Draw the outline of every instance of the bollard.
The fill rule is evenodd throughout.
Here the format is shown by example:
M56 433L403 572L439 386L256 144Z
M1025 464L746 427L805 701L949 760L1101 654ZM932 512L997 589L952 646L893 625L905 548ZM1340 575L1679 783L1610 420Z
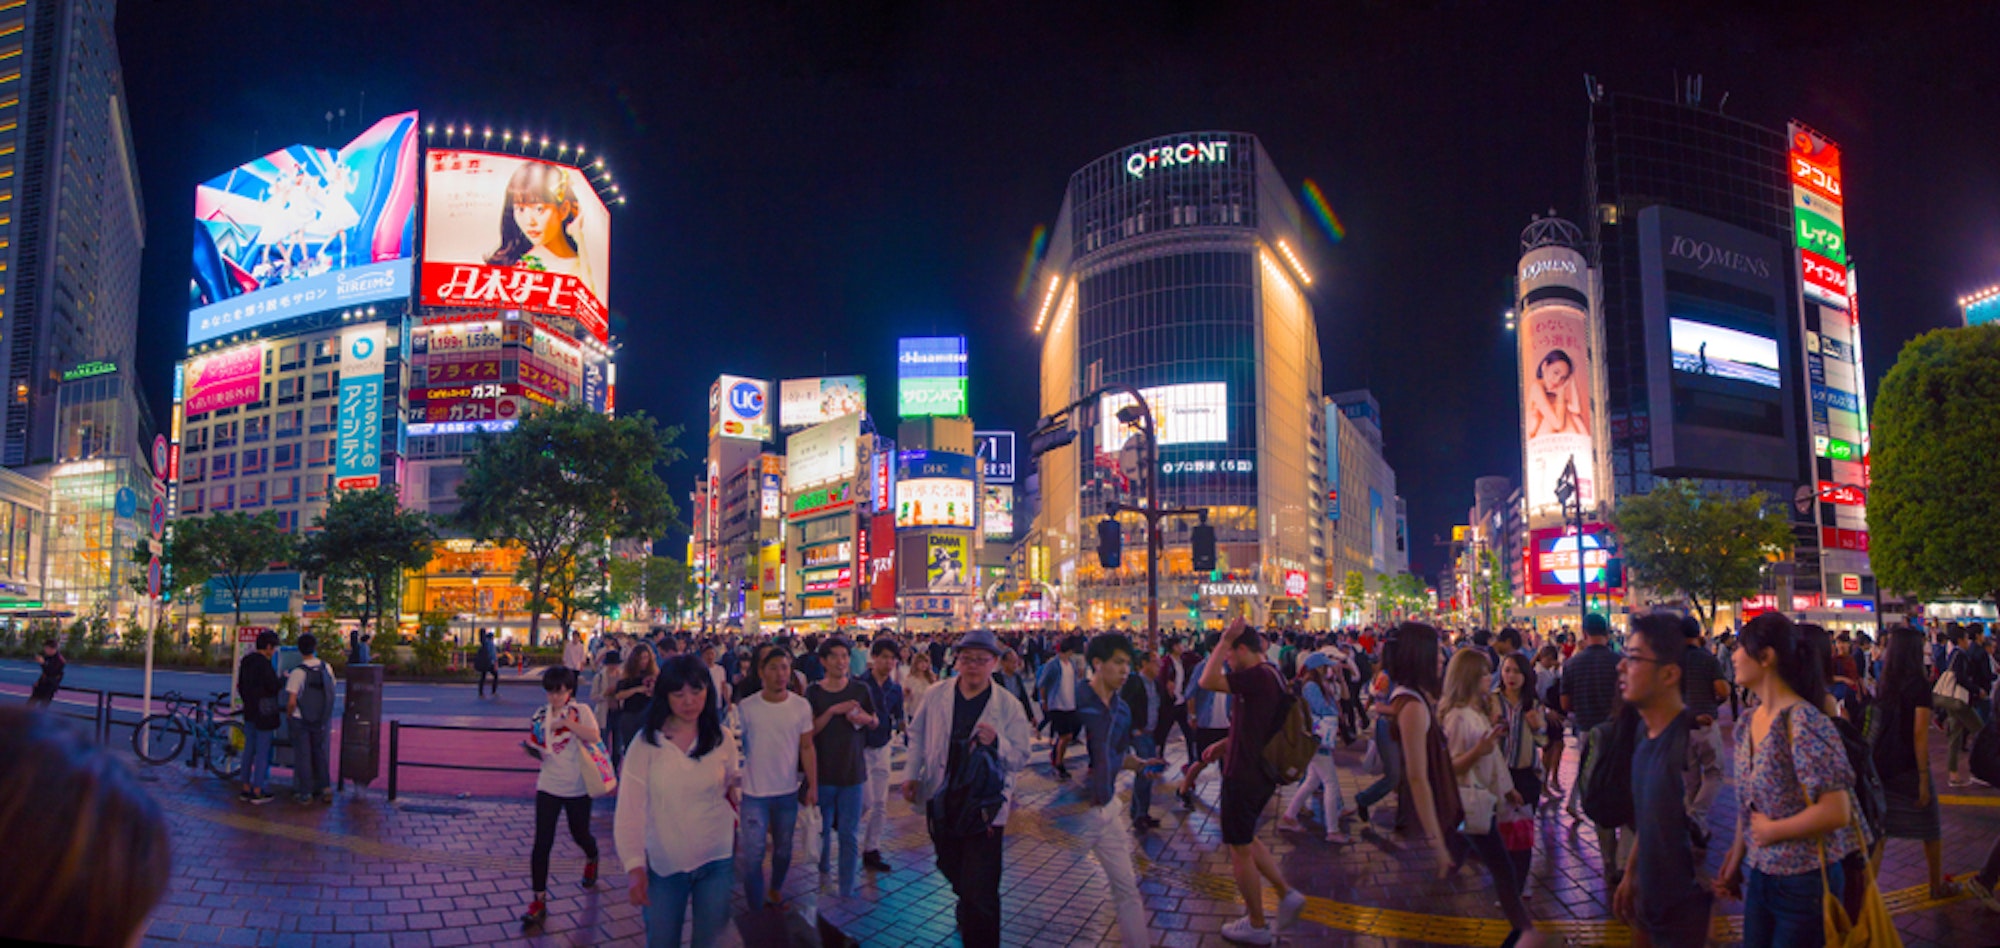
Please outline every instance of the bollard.
M387 798L392 801L397 798L397 781L400 735L400 722L391 719L389 734L389 756Z

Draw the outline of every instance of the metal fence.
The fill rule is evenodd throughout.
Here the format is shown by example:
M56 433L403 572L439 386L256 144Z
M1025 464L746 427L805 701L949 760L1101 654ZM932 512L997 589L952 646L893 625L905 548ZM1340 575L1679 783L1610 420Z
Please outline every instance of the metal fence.
M418 768L440 770L531 774L539 773L539 767L474 765L403 759L401 751L401 734L403 730L503 733L517 736L522 732L520 727L500 727L456 725L413 724L391 719L389 723L389 756L387 772L387 795L390 800L396 799L398 792L398 772L400 768Z

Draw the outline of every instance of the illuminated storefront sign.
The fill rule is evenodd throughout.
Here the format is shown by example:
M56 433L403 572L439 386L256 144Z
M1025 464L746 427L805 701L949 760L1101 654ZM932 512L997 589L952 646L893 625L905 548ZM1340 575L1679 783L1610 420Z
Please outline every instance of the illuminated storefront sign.
M968 355L965 336L945 337L907 337L898 340L898 412L900 417L942 416L955 417L965 415L968 407L967 380Z
M837 542L801 548L802 565L808 569L846 564L852 560L852 544L845 539Z
M1861 506L1866 504L1865 492L1856 485L1820 480L1818 484L1818 496L1824 502L1847 506Z
M1591 347L1587 266L1581 254L1567 247L1536 247L1521 259L1519 339L1522 380L1522 425L1526 504L1530 515L1545 515L1560 509L1555 486L1566 466L1575 461L1582 506L1587 510L1597 505L1599 490L1594 450L1595 412L1593 381L1595 370ZM1689 259L1701 259L1706 266L1719 258L1743 256L1717 251L1709 242L1674 238ZM1538 292L1544 287L1559 287L1563 292Z
M1222 597L1258 597L1264 595L1264 589L1261 584L1250 582L1210 582L1199 584L1199 593L1203 598Z
M815 572L811 571L802 574L802 589L806 592L823 592L850 588L852 581L852 573L850 567L841 567L836 570Z
M1222 163L1228 160L1228 140L1216 140L1201 142L1187 142L1156 147L1131 153L1125 160L1124 167L1128 174L1134 178L1142 178L1149 172L1175 166L1202 163Z
M765 381L724 375L710 389L711 436L764 442L771 437L769 386Z
M337 489L367 489L380 485L380 436L383 405L385 324L378 322L350 329L341 334L342 370L338 396L337 457L334 485Z
M117 369L116 363L101 361L93 361L79 364L63 370L61 377L62 381L66 382L115 373Z
M1015 480L1016 450L1016 437L1013 431L974 431L975 455L982 463L985 481L990 484L1012 484Z
M1290 598L1303 600L1307 597L1309 582L1307 572L1299 570L1289 570L1284 573L1284 585L1285 595Z
M1568 527L1532 530L1529 551L1530 592L1536 596L1569 595L1579 587L1579 561L1594 594L1623 588L1622 563L1608 527L1600 524L1586 524L1581 539Z
M790 515L793 520L853 506L854 502L852 481L843 481L809 491L794 498Z

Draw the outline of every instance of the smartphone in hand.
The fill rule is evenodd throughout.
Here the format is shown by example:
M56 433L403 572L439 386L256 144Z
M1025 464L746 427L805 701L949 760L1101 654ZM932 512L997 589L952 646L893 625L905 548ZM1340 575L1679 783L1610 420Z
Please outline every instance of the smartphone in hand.
M527 754L538 761L543 760L543 754L541 750L528 741L524 740L519 744Z

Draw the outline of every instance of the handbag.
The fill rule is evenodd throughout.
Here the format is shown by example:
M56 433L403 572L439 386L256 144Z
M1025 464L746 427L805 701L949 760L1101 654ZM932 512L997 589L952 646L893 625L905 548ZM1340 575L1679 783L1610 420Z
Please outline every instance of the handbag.
M1531 851L1533 847L1533 809L1526 807L1510 807L1505 819L1498 822L1498 827L1504 849L1509 852L1524 852Z
M1850 919L1843 904L1842 893L1832 890L1827 872L1826 836L1822 835L1818 841L1823 886L1822 909L1826 945L1830 948L1901 948L1903 943L1890 917L1876 880L1876 866L1868 862L1870 849L1864 844L1861 852L1867 879L1858 916ZM1854 828L1857 839L1861 839L1861 830L1851 811L1849 825Z
M1957 658L1961 653L1955 650L1948 656L1946 669L1940 673L1933 686L1933 698L1944 699L1969 704L1971 698L1969 690L1959 682L1955 669Z
M600 740L583 743L580 749L583 757L581 769L587 795L592 798L600 798L615 792L618 782L617 774L605 744Z

